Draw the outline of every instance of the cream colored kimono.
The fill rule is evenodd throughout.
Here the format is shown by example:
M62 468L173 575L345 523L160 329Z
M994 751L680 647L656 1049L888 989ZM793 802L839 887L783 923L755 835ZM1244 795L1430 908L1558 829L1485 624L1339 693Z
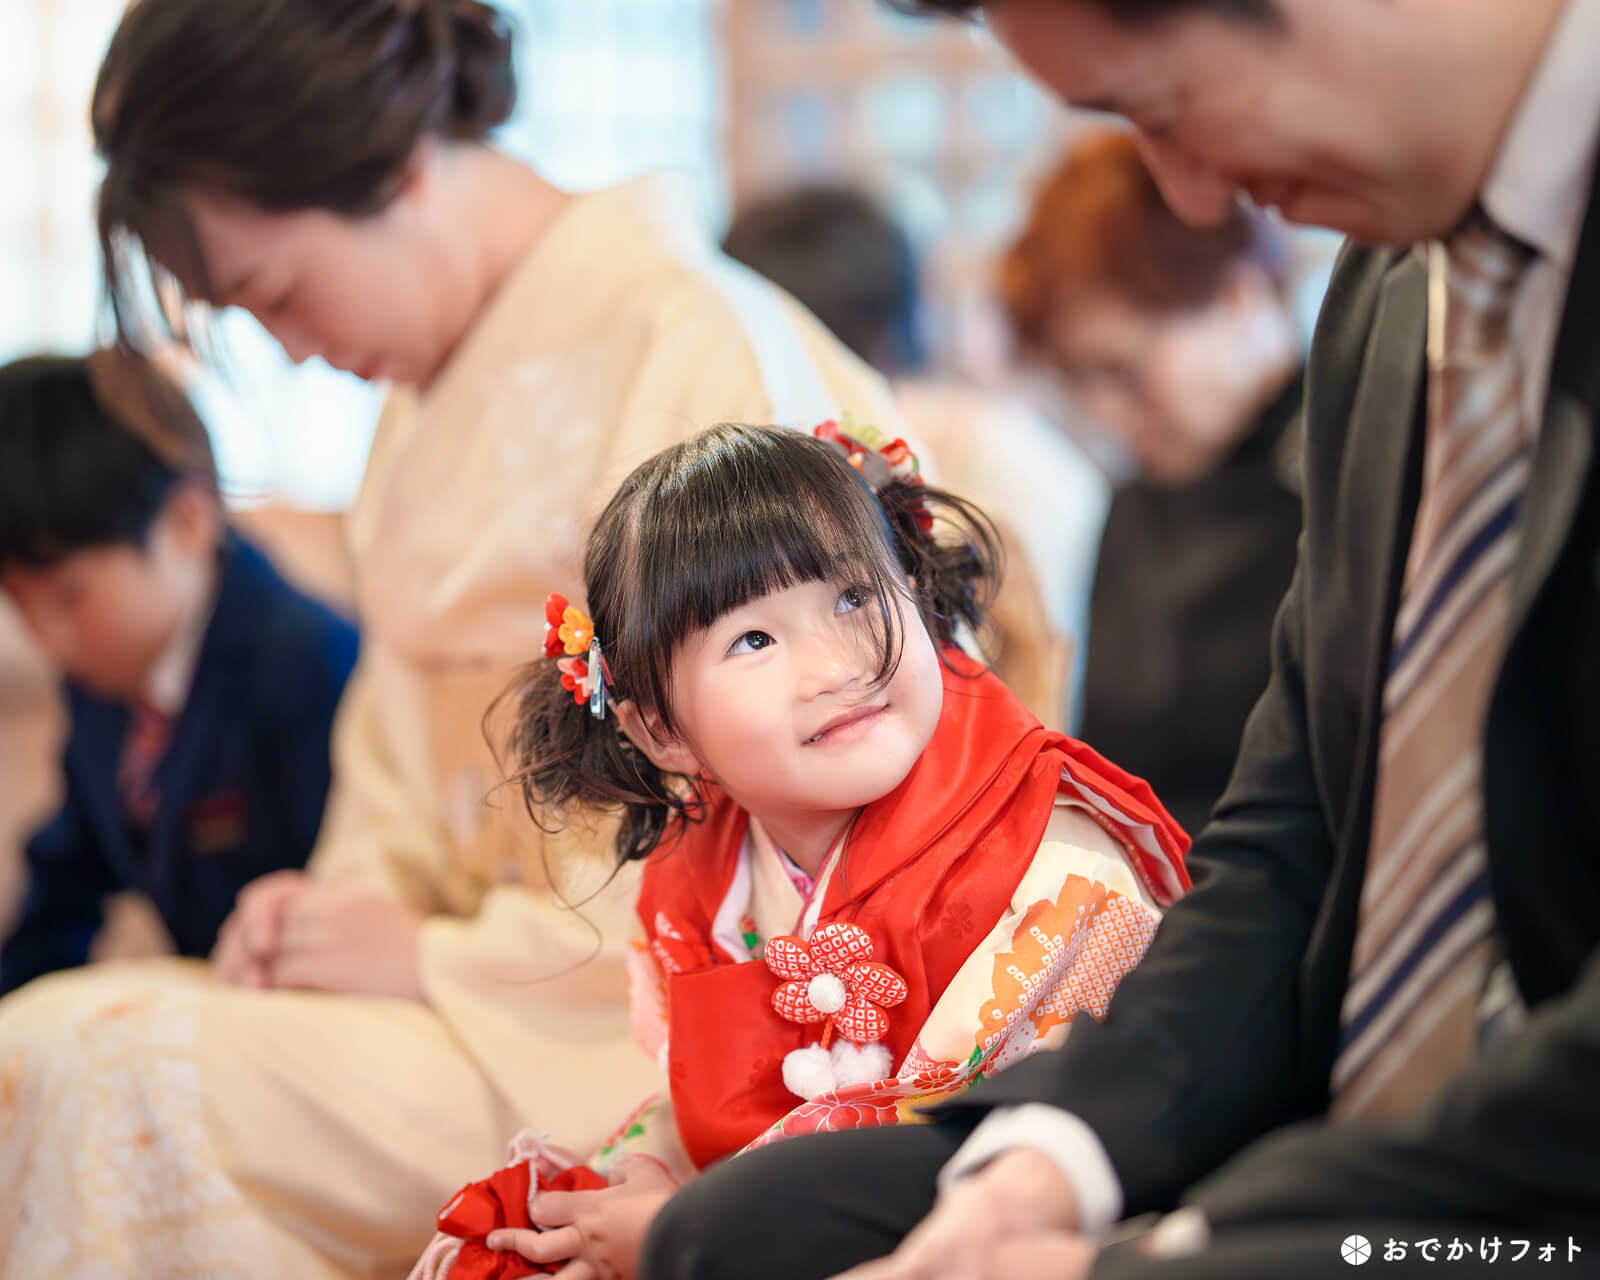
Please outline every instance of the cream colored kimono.
M713 253L681 187L655 177L575 199L495 295L461 347L425 394L397 393L384 417L350 525L364 626L363 652L336 725L335 786L312 874L378 886L429 912L419 957L428 1006L379 999L223 988L185 962L113 966L45 978L0 1005L0 1276L31 1279L402 1276L427 1240L435 1212L456 1187L498 1162L509 1134L529 1125L580 1151L599 1144L627 1101L657 1087L655 1067L629 1041L623 958L631 922L631 875L600 888L609 864L609 831L542 835L505 790L483 803L500 775L479 729L485 710L517 666L541 653L544 596L552 589L581 596L579 549L586 526L630 467L669 444L722 419L808 425L839 412L898 428L885 387L794 303Z

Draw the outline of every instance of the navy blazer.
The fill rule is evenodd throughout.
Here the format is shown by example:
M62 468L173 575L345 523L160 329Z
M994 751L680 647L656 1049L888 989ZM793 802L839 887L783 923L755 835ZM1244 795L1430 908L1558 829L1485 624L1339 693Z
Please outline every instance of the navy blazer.
M116 791L116 772L131 717L127 708L66 682L72 729L64 752L65 802L62 811L32 839L27 850L30 882L14 932L0 951L0 992L8 991L44 973L85 963L108 895L133 888L153 901L181 955L205 956L243 885L266 873L304 866L317 833L330 780L330 738L334 712L358 651L354 625L289 586L259 550L232 534L223 551L217 602L199 652L191 688L154 777L161 803L148 835L134 836Z

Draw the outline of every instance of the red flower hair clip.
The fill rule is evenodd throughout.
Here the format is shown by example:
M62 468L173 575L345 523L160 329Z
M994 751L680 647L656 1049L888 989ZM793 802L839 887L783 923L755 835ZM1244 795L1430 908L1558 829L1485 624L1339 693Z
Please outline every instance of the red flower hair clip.
M557 660L562 686L574 694L574 701L580 706L586 705L596 718L605 718L609 672L592 619L585 613L570 604L565 596L552 592L546 599L545 610L544 654Z
M861 474L863 480L875 494L890 484L923 485L919 460L903 438L891 438L876 427L855 422L847 413L841 423L831 419L814 428L813 435L818 439L833 445L842 452L847 462ZM919 504L915 511L917 522L924 532L932 532L933 517Z

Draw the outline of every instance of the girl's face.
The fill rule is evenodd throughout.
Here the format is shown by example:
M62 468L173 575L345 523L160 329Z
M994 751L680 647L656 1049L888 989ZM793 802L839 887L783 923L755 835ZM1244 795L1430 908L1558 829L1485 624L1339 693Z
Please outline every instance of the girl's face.
M942 672L936 649L912 603L897 593L890 599L904 643L901 661L886 687L873 687L877 668L873 629L880 612L868 589L810 582L771 593L734 610L680 646L674 660L671 694L679 738L703 768L737 802L772 828L792 830L810 821L825 822L889 794L905 778L933 735L942 708Z

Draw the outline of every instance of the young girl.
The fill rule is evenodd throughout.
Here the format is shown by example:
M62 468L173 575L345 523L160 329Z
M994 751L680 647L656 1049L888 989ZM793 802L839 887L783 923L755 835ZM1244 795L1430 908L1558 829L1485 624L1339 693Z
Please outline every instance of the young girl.
M782 1136L913 1119L912 1102L958 1088L1060 1037L1080 1009L1100 1017L1121 974L1139 960L1163 908L1187 887L1184 836L1144 784L1040 724L955 643L962 627L979 628L997 552L983 517L965 503L921 485L903 441L879 449L826 423L813 437L780 429L721 425L637 468L602 513L584 565L592 617L552 596L546 654L518 689L514 746L524 795L534 810L622 810L619 857L645 860L632 999L638 1039L666 1068L671 1096L640 1109L591 1163L612 1185L528 1134L513 1144L511 1168L462 1192L439 1216L442 1230L414 1277L519 1275L571 1261L573 1274L629 1274L648 1221L677 1184L719 1158Z

